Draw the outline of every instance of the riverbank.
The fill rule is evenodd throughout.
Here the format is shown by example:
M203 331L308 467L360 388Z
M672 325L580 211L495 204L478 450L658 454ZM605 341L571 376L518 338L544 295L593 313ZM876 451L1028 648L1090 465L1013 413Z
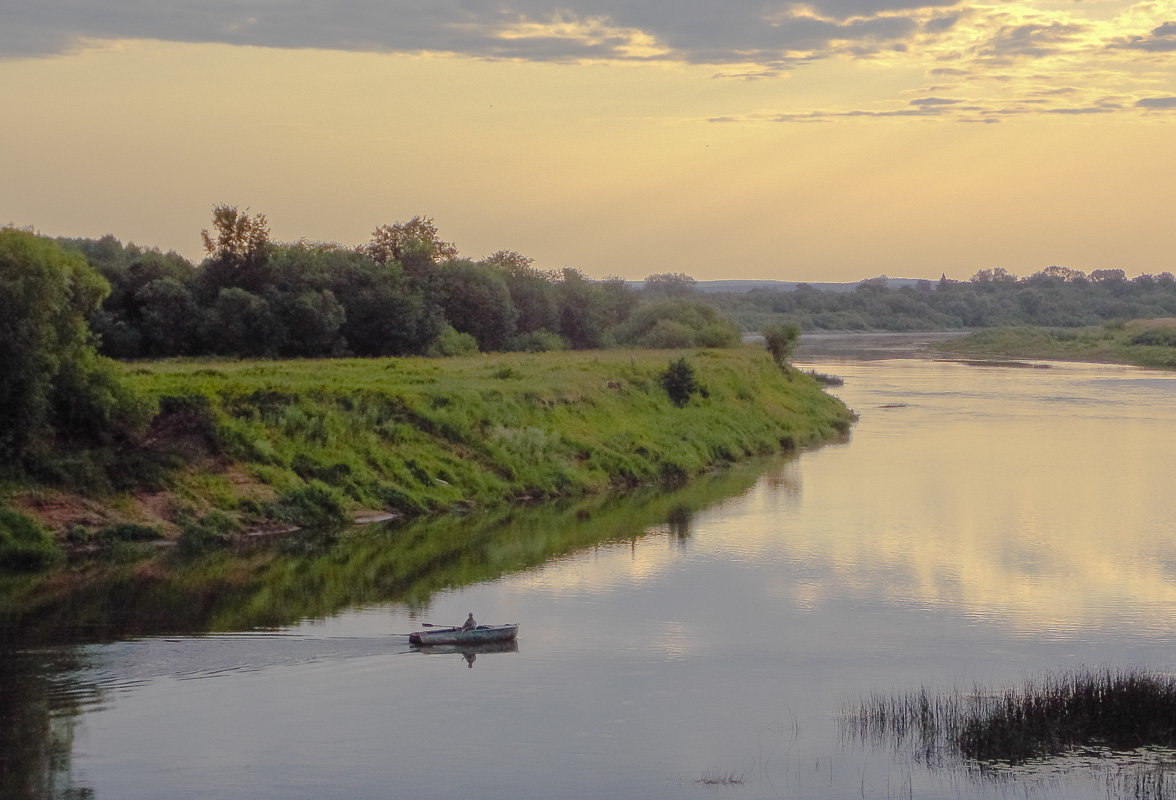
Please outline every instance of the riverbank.
M663 482L678 482L750 456L814 446L846 435L854 415L809 377L779 369L764 350L748 347L731 350L668 351L614 351L476 356L451 359L349 359L278 361L173 361L133 363L125 367L127 383L160 409L147 432L130 446L73 454L43 480L4 487L2 505L32 519L69 548L99 548L131 540L203 545L252 533L313 525L341 525L363 516L414 517L595 494ZM683 358L693 369L698 389L681 406L672 401L661 380L669 362Z
M1012 327L978 330L966 336L935 343L932 349L941 353L1114 363L1156 368L1176 369L1176 319L1158 319L1134 320L1125 323L1079 328Z

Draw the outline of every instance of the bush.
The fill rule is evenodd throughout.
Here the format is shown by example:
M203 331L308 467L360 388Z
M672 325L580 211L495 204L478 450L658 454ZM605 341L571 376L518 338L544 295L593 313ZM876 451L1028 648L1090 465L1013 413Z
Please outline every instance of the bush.
M513 338L510 344L510 350L515 351L536 353L540 352L561 351L567 349L567 344L563 338L557 334L547 330L540 330L519 335Z
M1131 344L1136 345L1176 347L1176 328L1155 328L1142 331L1131 339Z
M471 334L459 332L452 327L447 325L437 337L428 351L429 357L453 357L473 354L479 352L477 341Z
M182 552L193 553L224 544L229 541L232 535L240 530L240 525L233 519L222 512L214 511L199 519L191 520L184 525L179 541L179 546Z
M740 332L733 323L710 306L691 300L674 299L643 306L634 312L629 319L614 330L613 336L619 345L656 349L675 349L693 347L735 347L741 342Z
M330 526L347 524L350 520L345 499L339 491L318 480L310 480L305 487L283 493L275 502L273 510L273 517L295 524L309 526Z
M763 331L765 346L775 362L781 369L785 369L789 360L799 341L801 330L796 324L779 324L766 327Z
M690 400L691 396L699 392L701 387L697 380L694 370L684 356L676 361L670 361L667 369L660 376L661 382L670 398L677 406L682 407Z
M29 572L44 569L50 566L61 558L61 551L49 533L33 520L18 512L0 507L0 571L21 572Z

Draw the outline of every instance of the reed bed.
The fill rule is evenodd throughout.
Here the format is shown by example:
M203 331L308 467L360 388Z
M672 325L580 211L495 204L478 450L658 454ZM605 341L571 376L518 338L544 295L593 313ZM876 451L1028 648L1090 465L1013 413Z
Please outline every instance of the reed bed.
M953 755L978 762L1023 763L1027 760L1070 753L1086 748L1127 751L1145 747L1176 748L1176 676L1133 668L1129 670L1084 670L1055 674L995 693L979 689L972 692L933 693L926 689L904 694L875 694L842 714L846 730L867 741L913 742L927 761Z

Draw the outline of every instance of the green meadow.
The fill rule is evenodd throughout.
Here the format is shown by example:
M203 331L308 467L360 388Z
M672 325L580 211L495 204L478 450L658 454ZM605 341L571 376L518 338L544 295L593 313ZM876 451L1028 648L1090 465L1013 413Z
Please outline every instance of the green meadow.
M779 367L763 349L746 347L724 350L662 351L603 351L481 355L446 359L409 358L266 361L184 360L123 364L125 383L157 411L149 428L132 444L70 454L43 468L36 482L7 487L5 501L76 548L96 549L147 538L179 539L184 546L206 546L250 530L343 524L366 515L433 516L679 482L752 456L813 446L846 435L854 414L807 375ZM670 362L684 359L696 381L684 402L672 400L664 381Z
M1176 319L1161 318L1157 319L1143 319L1078 328L1056 328L1024 326L983 329L964 337L940 343L936 348L941 351L959 354L994 355L1010 357L1118 363L1157 368L1176 368Z

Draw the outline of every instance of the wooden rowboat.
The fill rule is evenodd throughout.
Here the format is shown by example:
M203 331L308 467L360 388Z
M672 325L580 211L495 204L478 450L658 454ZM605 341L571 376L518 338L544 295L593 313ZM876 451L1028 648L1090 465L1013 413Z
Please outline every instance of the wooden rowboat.
M408 635L410 644L420 646L481 644L486 643L512 641L516 638L519 626L517 623L507 625L479 625L473 629L463 630L459 627L443 628L414 632Z

